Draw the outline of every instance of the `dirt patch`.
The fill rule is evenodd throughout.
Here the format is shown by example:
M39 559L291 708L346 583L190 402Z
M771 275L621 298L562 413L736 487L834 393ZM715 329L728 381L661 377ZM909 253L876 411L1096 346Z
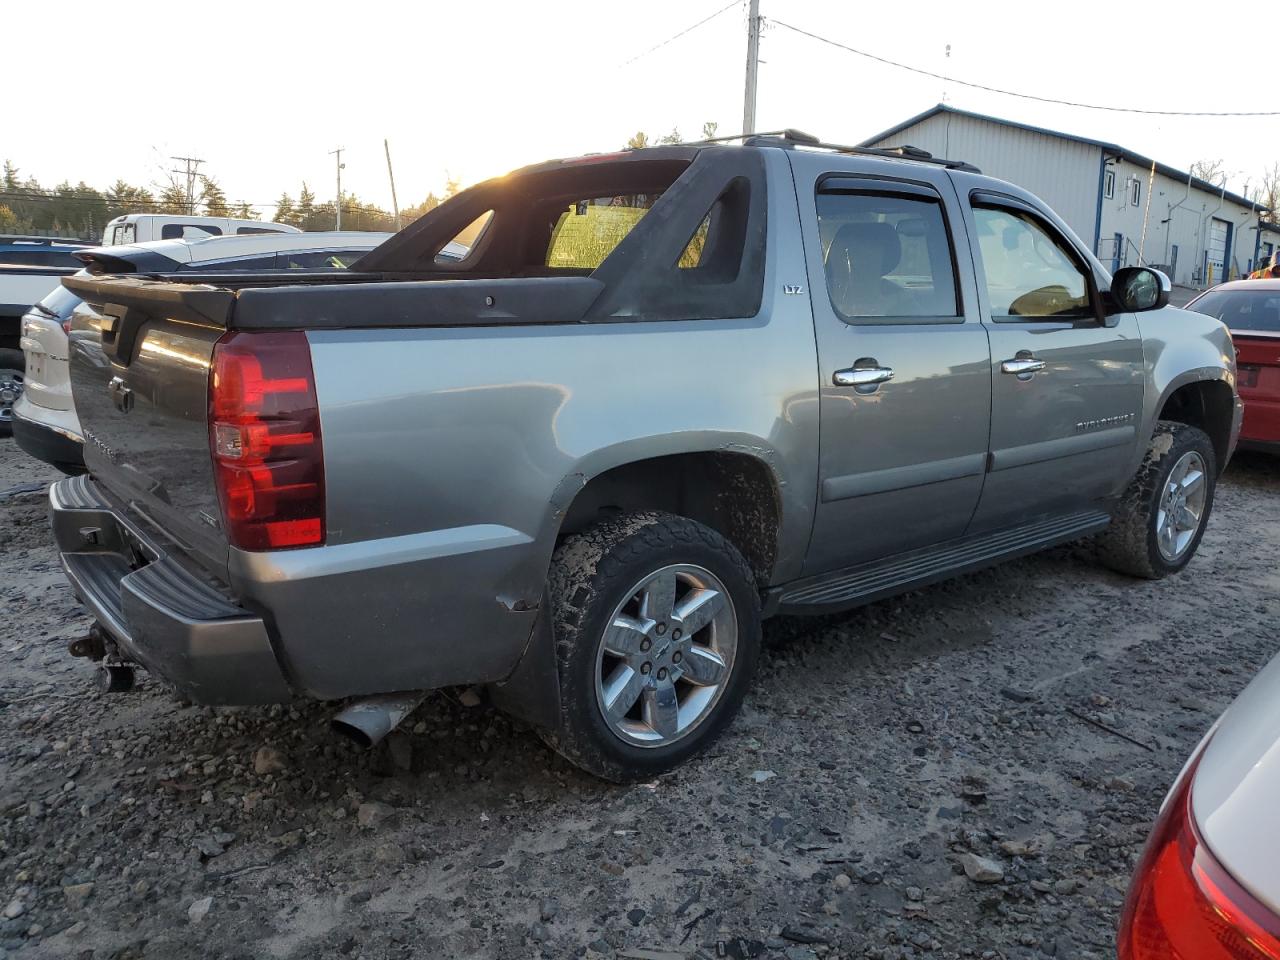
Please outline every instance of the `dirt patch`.
M329 707L212 710L183 705L150 680L132 695L98 695L91 665L68 657L64 644L90 625L62 579L39 492L0 495L0 957L558 958L580 956L718 956L812 957L1109 957L1128 875L1166 787L1210 722L1274 651L1280 614L1274 558L1280 550L1280 461L1242 456L1229 469L1199 555L1181 577L1150 585L1096 567L1076 548L1063 548L833 618L769 622L766 652L743 714L710 754L651 784L613 788L578 773L522 726L484 706L466 708L448 691L430 699L388 747L364 754L328 733ZM0 491L57 477L0 440ZM280 752L275 761L256 774L255 755L265 746ZM1070 710L1146 745L1113 736Z

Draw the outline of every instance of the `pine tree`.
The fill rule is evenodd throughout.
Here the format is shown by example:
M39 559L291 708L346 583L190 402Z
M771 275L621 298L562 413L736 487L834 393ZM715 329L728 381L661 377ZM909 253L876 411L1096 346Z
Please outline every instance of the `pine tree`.
M227 202L224 192L215 179L208 177L204 177L200 200L203 205L205 214L209 216L220 217L231 217L231 210Z
M304 230L314 229L312 224L316 214L315 205L315 196L304 180L295 210L295 217L293 224Z
M277 202L275 213L273 217L274 222L290 225L296 225L296 216L294 203L291 197L286 192L281 194L280 198Z
M254 220L258 219L258 214L253 209L248 202L242 201L235 206L233 216L239 219L250 220Z
M163 188L156 204L156 212L179 215L188 213L188 208L185 188L176 183L170 183Z

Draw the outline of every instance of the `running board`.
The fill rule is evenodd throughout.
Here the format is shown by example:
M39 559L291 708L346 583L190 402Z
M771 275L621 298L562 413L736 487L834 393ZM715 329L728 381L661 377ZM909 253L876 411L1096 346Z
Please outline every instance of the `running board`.
M777 612L785 614L811 614L836 612L978 569L1004 560L1034 552L1099 531L1109 524L1111 516L1101 511L1086 511L1068 515L1042 519L1013 528L958 539L795 582L783 588Z

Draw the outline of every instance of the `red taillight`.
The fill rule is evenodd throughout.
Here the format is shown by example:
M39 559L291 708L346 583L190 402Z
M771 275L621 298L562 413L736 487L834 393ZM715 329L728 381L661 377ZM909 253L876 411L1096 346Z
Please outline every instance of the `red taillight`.
M1142 855L1127 898L1118 936L1118 960L1280 960L1280 919L1238 884L1213 857L1196 830L1191 805L1191 787L1195 771L1194 765L1185 772L1163 810Z
M215 344L210 374L209 403L210 440L216 481L226 531L231 545L251 551L317 545L325 540L323 456L317 399L309 346L303 332L289 332L229 333Z

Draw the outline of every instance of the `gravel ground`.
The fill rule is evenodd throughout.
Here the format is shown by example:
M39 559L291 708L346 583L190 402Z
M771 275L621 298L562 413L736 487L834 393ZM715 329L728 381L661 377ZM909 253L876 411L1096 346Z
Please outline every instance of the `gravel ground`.
M56 476L0 439L0 489L38 488L0 498L0 957L605 958L755 957L1109 957L1127 878L1164 791L1205 728L1273 652L1279 619L1280 461L1241 456L1229 469L1201 552L1184 575L1158 584L1133 582L1091 565L1082 549L1062 548L831 619L771 621L759 676L742 715L710 754L650 784L619 788L591 780L548 751L531 732L457 690L434 696L384 748L365 754L328 734L328 708L210 709L182 705L151 680L129 695L98 695L91 664L68 657L64 645L90 624L63 581L47 530L42 485Z

